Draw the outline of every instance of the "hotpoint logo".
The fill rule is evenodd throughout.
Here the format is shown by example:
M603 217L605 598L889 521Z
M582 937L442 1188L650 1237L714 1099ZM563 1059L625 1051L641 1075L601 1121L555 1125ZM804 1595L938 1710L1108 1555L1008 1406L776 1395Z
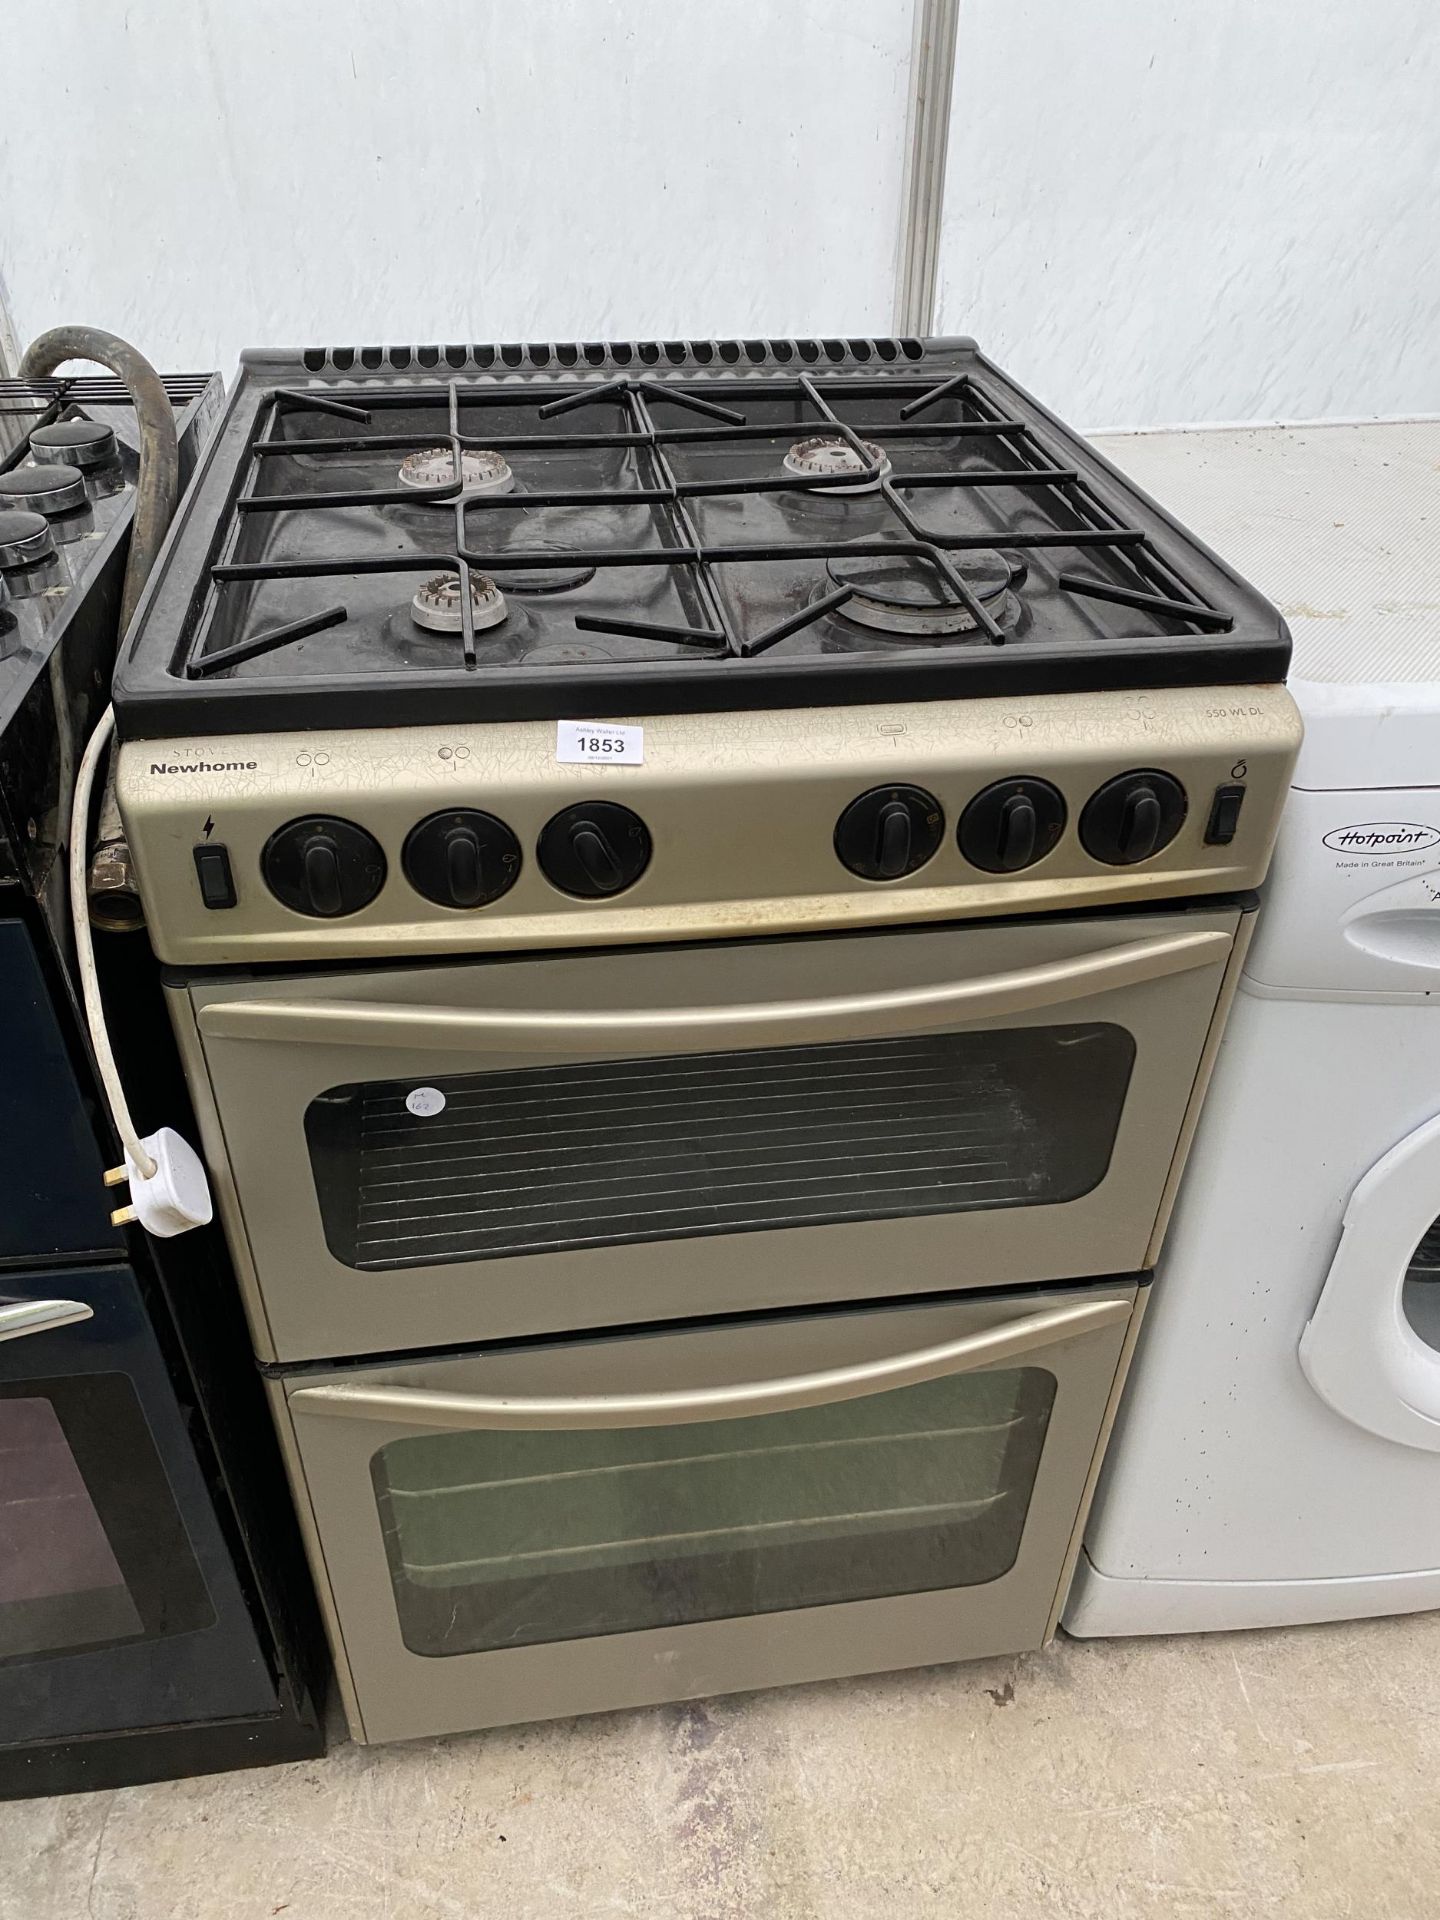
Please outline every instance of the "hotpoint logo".
M220 773L257 770L259 763L253 760L217 762L200 761L192 763L150 763L150 775L167 775L197 773Z
M1433 847L1440 842L1440 829L1413 823L1382 822L1358 824L1334 830L1324 836L1323 845L1341 853L1387 855L1415 853Z

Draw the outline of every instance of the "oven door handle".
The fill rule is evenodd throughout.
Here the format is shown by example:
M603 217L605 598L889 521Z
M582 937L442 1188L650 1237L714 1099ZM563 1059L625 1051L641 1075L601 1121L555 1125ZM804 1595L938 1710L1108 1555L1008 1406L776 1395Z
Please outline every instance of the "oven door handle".
M214 1002L199 1009L198 1024L205 1037L452 1051L465 1045L523 1051L572 1053L623 1047L662 1049L678 1041L699 1046L734 1035L736 1045L794 1044L803 1040L924 1031L957 1020L973 1022L1048 1007L1219 963L1227 958L1234 942L1229 931L1195 930L1140 939L1112 947L968 980L823 999L651 1010L507 1010L333 1000L295 1001L258 999Z
M93 1317L93 1308L85 1302L60 1299L32 1300L12 1300L0 1300L0 1341L52 1331Z
M398 1423L409 1426L469 1430L580 1430L663 1426L764 1415L816 1407L983 1368L1129 1321L1131 1300L1113 1297L1037 1312L940 1345L871 1362L811 1374L684 1392L551 1398L498 1397L389 1385L330 1384L292 1389L288 1403L295 1412Z

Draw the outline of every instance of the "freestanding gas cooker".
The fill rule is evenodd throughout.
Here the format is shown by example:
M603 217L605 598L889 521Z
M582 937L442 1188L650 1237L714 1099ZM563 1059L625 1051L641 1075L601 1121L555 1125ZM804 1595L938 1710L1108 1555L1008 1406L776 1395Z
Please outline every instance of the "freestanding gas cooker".
M251 356L147 598L116 680L121 808L303 1517L356 1736L376 1740L1034 1646L1049 1633L1265 867L1300 730L1282 681L1289 639L1277 613L963 340L338 350Z

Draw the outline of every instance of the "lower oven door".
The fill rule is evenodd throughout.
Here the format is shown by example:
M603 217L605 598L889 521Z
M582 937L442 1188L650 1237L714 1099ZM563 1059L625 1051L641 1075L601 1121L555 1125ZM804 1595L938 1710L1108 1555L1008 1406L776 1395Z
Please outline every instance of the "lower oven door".
M1146 1269L1241 919L1237 908L1204 909L620 952L493 958L365 972L194 982L172 994L202 1111L202 1124L262 1359L336 1358L723 1313L1082 1278Z
M608 1335L272 1382L278 1416L290 1429L292 1466L357 1738L397 1739L1032 1648L1044 1642L1117 1376L1137 1288L1119 1282L1075 1291L1038 1291L818 1315L772 1316L669 1332Z

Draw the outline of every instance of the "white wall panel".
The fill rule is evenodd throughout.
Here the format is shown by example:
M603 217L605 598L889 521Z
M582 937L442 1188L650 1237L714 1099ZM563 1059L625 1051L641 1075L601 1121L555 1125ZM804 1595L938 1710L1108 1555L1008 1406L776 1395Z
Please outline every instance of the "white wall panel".
M60 321L102 325L131 338L164 367L232 366L243 345L889 331L901 193L911 0L209 0L55 1L3 9L0 63L33 83L5 86L0 126L0 281L21 341Z
M970 333L1067 418L1093 426L1440 412L1440 13L1432 0L1113 0L962 0L940 261L939 330Z

